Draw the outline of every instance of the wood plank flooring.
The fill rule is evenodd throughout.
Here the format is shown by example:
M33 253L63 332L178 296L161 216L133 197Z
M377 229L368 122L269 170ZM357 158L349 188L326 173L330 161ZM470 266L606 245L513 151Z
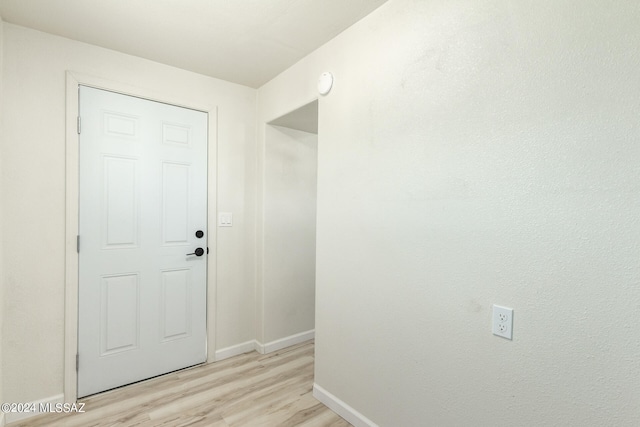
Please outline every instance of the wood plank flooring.
M33 427L50 426L73 427L187 427L206 426L211 427L254 426L320 426L343 427L351 425L314 398L312 394L314 355L314 345L313 340L266 355L251 352L218 362L187 369L79 400L85 404L85 413L67 414L46 414L8 425L12 427Z

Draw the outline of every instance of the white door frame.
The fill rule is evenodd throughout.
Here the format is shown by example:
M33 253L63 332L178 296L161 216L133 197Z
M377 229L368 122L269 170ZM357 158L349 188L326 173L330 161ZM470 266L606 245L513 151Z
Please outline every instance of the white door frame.
M208 258L207 273L207 363L215 361L215 332L217 236L217 162L217 106L212 104L204 105L189 99L167 99L155 91L80 73L66 71L66 158L65 235L65 318L64 369L64 401L69 403L77 401L77 385L76 356L78 348L78 254L76 248L79 225L79 138L77 131L79 85L84 85L119 93L197 110L208 113L208 243L210 251Z

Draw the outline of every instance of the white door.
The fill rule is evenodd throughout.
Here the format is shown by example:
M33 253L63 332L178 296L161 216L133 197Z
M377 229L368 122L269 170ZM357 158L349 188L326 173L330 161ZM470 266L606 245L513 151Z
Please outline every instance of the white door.
M78 397L85 396L200 363L206 361L207 155L207 117L206 113L87 87L80 87L80 183L79 260Z

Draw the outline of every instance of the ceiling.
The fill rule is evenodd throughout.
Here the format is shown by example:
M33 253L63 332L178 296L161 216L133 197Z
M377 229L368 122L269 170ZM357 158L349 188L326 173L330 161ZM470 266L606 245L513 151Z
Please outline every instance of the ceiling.
M332 38L383 4L387 0L0 0L0 15L4 21L114 50L255 88L259 87Z

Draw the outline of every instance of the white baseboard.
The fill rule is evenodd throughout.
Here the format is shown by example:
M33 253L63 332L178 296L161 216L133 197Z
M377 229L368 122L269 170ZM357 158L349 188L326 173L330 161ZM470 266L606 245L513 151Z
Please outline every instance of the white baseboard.
M255 340L251 340L246 342L215 351L215 361L219 361L238 355L253 351L257 349L257 344Z
M264 344L260 343L256 340L256 351L262 354L266 354L291 346L313 339L315 336L315 330L311 330L296 334Z
M314 382L313 391L313 396L321 402L354 426L357 427L379 427L375 423L323 388Z
M0 427L4 427L5 425L5 414L2 412L0 412Z
M40 404L50 404L54 405L58 403L64 403L64 394L59 394L51 397L32 402L35 406L37 412L20 413L14 412L10 412L5 414L5 420L0 425L4 425L4 422L7 424L13 423L21 420L35 416L40 415L40 412L37 410L40 406Z
M219 361L238 355L253 351L257 351L262 354L266 354L313 339L315 336L315 330L311 330L296 334L280 339L264 344L261 343L256 340L249 341L239 344L218 350L215 353L215 361Z

